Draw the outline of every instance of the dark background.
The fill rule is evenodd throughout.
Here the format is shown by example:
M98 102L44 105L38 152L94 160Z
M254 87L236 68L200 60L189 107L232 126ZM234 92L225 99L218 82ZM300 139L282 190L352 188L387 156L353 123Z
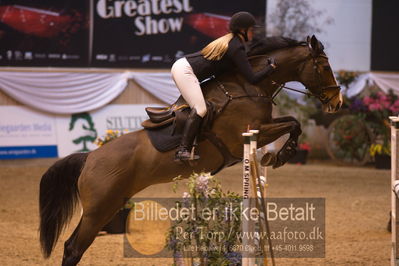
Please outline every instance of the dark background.
M104 19L97 15L96 7L98 0L93 0L94 15L92 59L90 63L90 49L89 44L90 26L90 0L0 0L0 66L30 66L93 67L160 68L168 68L175 60L176 53L183 54L197 51L213 40L183 22L182 32L152 35L148 36L138 36L134 34L134 18L124 16L120 18ZM35 23L40 23L41 10L59 13L62 16L71 16L71 23L56 36L50 38L37 36L15 29L15 24L21 26L22 21L19 16L12 23L2 20L4 13L5 7L15 5L39 9L35 18ZM195 9L189 14L208 13L229 16L238 11L248 11L254 14L259 20L264 21L265 11L265 0L255 0L241 1L191 0L190 4ZM166 59L161 62L149 61L150 62L119 60L119 57L139 56L161 56ZM37 57L30 60L24 58L16 60L16 52L25 55L26 51L35 54L45 54L46 59ZM48 54L74 55L75 59L49 59ZM166 15L150 16L154 19L173 17L183 17L188 14L172 14ZM112 56L118 60L96 60L96 54ZM31 25L24 25L24 27L34 27ZM12 54L11 59L6 55Z
M371 61L371 70L390 71L399 71L399 0L373 0L372 42Z
M13 66L55 66L78 67L88 66L88 62L89 14L89 1L77 0L0 0L0 54L2 58L0 61L0 65ZM23 7L34 8L39 10L34 18L36 23L48 25L48 22L41 22L41 10L58 13L60 17L69 17L70 22L67 27L62 27L56 36L49 38L25 33L14 28L15 24L22 26L23 22L19 16L11 23L3 20L4 13L7 6L14 6L17 5ZM23 54L26 52L32 52L33 56L33 60L22 59L18 60L14 57L17 51ZM66 55L68 58L60 59L49 59L48 54L55 54ZM34 57L35 53L45 55L45 58ZM13 54L12 58L8 60L7 52ZM31 24L25 23L27 28L35 26ZM69 58L70 54L74 56L74 60Z
M183 27L181 32L171 32L164 34L137 36L134 33L135 28L134 21L135 17L132 18L125 16L115 19L104 19L98 16L95 11L93 58L92 65L98 67L145 67L170 67L175 60L177 53L189 53L194 52L202 48L213 39L197 31L183 22ZM226 16L230 16L236 12L241 11L249 11L261 20L265 17L265 0L252 0L244 1L240 0L230 1L204 0L191 0L190 3L194 10L189 14L205 13L209 13ZM138 61L118 61L113 62L96 60L96 54L114 54L117 59L118 55L131 56L139 56L143 55L152 56L160 56L166 59L161 62L150 61L146 62ZM187 13L175 14L172 13L168 15L150 16L154 19L183 17L188 15Z

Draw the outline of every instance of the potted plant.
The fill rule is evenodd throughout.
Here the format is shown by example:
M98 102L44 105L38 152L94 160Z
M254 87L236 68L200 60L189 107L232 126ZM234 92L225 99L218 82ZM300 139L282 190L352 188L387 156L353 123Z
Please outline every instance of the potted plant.
M390 169L391 167L391 162L390 149L389 145L379 144L372 144L370 148L370 155L374 158L375 162L375 167L378 169Z

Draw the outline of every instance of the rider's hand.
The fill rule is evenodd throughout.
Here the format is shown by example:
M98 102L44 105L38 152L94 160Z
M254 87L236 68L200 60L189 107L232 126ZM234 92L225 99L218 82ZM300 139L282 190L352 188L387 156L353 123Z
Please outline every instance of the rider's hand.
M269 66L270 65L273 69L275 69L277 68L276 62L274 58L267 58L267 62Z

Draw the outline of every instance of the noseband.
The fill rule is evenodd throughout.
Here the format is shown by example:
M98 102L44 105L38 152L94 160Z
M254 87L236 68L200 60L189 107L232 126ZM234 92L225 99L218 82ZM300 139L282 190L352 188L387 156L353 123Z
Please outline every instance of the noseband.
M285 86L285 83L279 83L272 80L272 85L279 85L272 97L272 101L274 102L274 98L280 93L282 89L286 89L307 95L309 97L314 97L320 100L321 104L328 104L331 100L339 95L340 91L330 97L327 96L327 91L331 89L340 89L340 86L335 85L327 86L322 86L322 80L320 70L318 67L318 63L317 58L322 57L328 59L327 55L319 54L315 55L312 50L310 53L304 60L299 70L300 74L304 69L308 60L313 60L313 67L315 79L318 81L318 85L305 88L310 92L306 92ZM318 94L312 92L312 88L321 88L321 92Z

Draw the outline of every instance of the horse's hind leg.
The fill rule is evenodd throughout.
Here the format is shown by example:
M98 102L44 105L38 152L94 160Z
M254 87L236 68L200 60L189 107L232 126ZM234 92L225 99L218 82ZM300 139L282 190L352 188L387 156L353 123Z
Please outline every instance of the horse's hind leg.
M86 249L89 247L94 240L101 227L96 220L92 217L82 217L81 221L76 229L69 239L65 242L64 249L64 255L63 257L62 266L72 266L77 265Z
M84 187L80 187L80 197L83 210L83 214L79 224L69 239L65 243L64 253L62 265L65 266L72 266L77 264L80 260L84 253L92 243L99 232L103 227L123 205L127 198L121 197L126 193L113 193L108 190L113 186L98 186L98 183L93 182L93 176L97 175L84 175L80 178L85 181Z
M94 240L98 233L113 215L114 213L107 212L103 213L102 211L106 208L103 208L98 212L87 215L83 215L79 224L69 239L65 242L64 247L64 254L62 264L62 266L72 266L77 265L81 258L84 253ZM115 208L118 209L119 207Z
M80 227L82 220L83 219L81 219L78 225L75 229L73 233L69 238L64 244L64 252L62 265L76 265L79 261L81 256L79 257L73 255L73 248L72 244Z

